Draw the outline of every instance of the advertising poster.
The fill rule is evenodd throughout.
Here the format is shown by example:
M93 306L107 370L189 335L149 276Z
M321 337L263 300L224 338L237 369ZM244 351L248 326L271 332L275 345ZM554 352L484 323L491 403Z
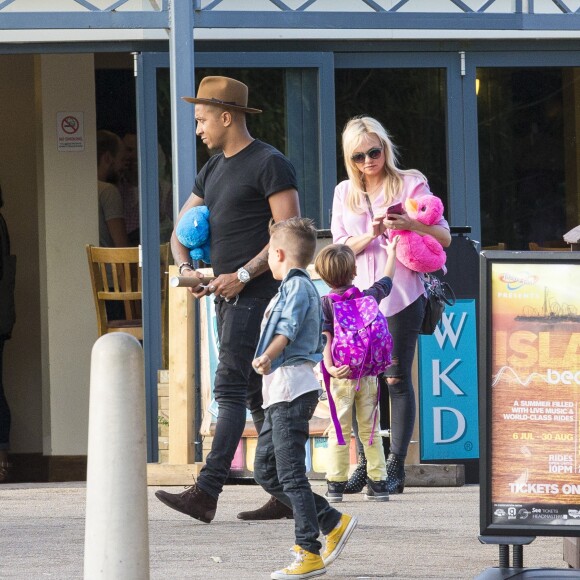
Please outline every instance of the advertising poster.
M477 356L476 343L476 305L474 299L458 299L453 306L446 306L442 319L433 335L421 335L419 339L419 380L421 460L478 459L479 452Z
M487 340L489 345L487 383L488 403L488 434L491 453L489 480L490 521L504 529L529 529L537 526L580 527L580 408L580 263L571 260L537 261L491 261L487 278L489 291Z

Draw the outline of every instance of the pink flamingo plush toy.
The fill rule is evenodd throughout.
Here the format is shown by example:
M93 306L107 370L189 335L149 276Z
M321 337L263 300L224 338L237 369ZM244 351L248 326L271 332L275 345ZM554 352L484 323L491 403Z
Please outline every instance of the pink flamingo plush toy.
M436 239L429 235L420 235L412 230L392 231L392 236L401 235L397 248L397 259L411 270L425 273L437 271L443 267L446 261L446 254L441 245ZM442 201L434 195L427 195L416 198L408 198L405 203L405 208L409 217L413 218L426 225L433 225L441 219L444 209Z

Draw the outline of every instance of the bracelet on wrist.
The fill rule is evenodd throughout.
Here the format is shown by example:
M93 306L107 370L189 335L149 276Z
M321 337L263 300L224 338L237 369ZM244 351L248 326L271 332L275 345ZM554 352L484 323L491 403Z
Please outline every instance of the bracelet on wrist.
M185 269L193 271L196 270L191 262L183 262L179 264L178 269L180 275L182 274Z

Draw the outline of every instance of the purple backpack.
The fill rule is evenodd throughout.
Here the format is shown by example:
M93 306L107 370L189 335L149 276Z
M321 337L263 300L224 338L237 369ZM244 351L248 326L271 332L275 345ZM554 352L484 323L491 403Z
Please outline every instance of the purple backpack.
M360 388L360 378L368 376L377 376L386 370L391 364L391 354L393 346L392 337L388 329L386 318L380 310L377 301L371 296L365 296L357 287L352 287L342 295L332 294L327 295L333 303L334 321L334 334L331 346L332 359L336 367L347 365L351 368L348 378L357 380L356 390ZM330 376L322 363L322 369L328 396L330 411L336 430L339 444L345 444L330 390Z

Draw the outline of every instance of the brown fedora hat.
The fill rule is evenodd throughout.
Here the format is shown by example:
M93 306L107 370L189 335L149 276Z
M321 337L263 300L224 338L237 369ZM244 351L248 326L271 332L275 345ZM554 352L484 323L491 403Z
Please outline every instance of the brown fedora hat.
M247 107L248 97L248 87L243 83L231 78L220 76L209 76L203 78L200 83L196 97L181 97L186 101L191 103L212 105L239 110L248 113L262 113L260 109L251 108Z

